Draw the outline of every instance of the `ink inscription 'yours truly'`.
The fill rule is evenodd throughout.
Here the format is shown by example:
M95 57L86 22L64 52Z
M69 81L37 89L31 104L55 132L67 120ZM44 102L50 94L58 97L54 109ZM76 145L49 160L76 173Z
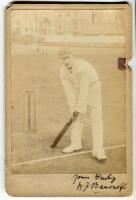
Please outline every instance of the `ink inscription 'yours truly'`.
M100 180L104 181L108 180L112 183L114 183L116 181L116 177L111 174L106 175L104 176L105 175L96 174L95 176L95 180Z

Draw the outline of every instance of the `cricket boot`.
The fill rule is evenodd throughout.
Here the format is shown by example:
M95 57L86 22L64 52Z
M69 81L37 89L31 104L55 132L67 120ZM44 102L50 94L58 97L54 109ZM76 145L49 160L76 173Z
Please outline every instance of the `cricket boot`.
M94 158L98 159L99 160L106 160L107 158L106 154L103 148L98 150L93 150L92 154Z
M64 153L71 153L78 150L81 150L83 148L80 146L76 147L75 148L72 144L68 146L61 151Z

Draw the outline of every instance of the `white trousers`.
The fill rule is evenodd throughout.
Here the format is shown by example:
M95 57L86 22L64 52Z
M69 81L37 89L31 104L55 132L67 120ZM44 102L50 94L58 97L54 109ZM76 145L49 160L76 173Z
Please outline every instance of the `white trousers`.
M92 138L93 148L93 152L98 152L103 151L103 127L102 112L102 108L101 89L101 85L100 81L99 81L95 83L95 84L92 88L90 96L90 101L88 106L90 110L89 114L91 119L92 126ZM77 119L73 124L71 134L71 143L74 147L78 148L83 146L82 145L81 140L84 123L84 117L81 115L79 115ZM91 138L91 134L90 135L90 140ZM90 132L91 133L91 129Z

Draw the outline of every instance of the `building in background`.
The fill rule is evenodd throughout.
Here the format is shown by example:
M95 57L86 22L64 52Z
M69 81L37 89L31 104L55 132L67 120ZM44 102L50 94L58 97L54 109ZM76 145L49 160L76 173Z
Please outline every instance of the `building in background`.
M105 12L105 10L87 10L89 11L83 10L79 11L78 9L77 11L67 10L65 11L63 10L59 11L24 11L19 11L18 15L13 13L13 17L15 18L14 23L12 26L12 31L15 38L17 35L26 36L41 37L46 38L46 36L57 35L71 35L76 36L80 35L84 36L88 35L107 34L122 34L124 33L123 16L124 13L117 10L109 10ZM109 15L109 17L106 16Z
M75 47L109 47L117 46L123 47L125 43L125 31L124 22L125 18L124 13L126 12L119 10L60 10L24 10L20 10L17 12L12 11L12 19L14 23L11 22L12 40L12 54L18 54L24 52L28 54L46 54L50 52L50 47L52 48L51 50L54 54L53 49L55 49L55 53L58 52L58 48L65 45ZM27 48L23 46L27 44Z

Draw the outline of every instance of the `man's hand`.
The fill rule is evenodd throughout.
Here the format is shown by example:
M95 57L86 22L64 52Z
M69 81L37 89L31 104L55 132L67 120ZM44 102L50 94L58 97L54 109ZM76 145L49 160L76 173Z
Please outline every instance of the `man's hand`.
M77 111L74 111L73 114L72 119L73 117L73 121L75 121L79 115L81 113Z

